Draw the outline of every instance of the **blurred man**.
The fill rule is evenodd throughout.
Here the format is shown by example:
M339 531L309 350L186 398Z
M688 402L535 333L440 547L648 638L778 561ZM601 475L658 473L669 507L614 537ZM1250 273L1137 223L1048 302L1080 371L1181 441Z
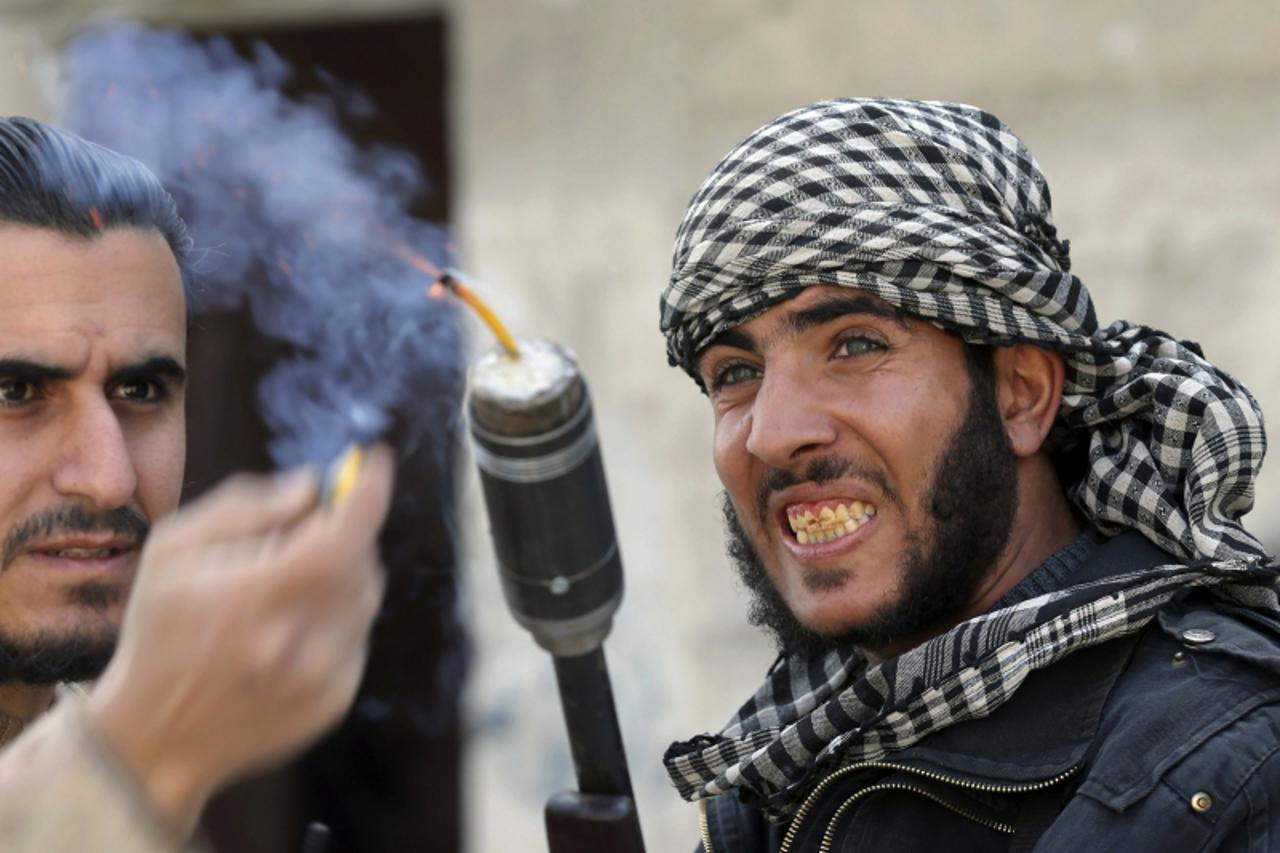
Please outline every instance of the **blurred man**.
M1265 447L1261 415L1247 390L1203 358L1197 346L1123 321L1100 329L1085 285L1069 271L1068 244L1056 236L1045 177L1023 144L996 117L964 105L881 100L823 102L785 115L754 133L723 160L694 197L677 237L673 274L661 304L669 356L699 383L715 412L715 465L725 488L731 553L755 598L752 619L773 633L782 653L763 685L722 732L673 745L664 759L676 788L703 807L702 844L706 851L1001 850L1271 850L1280 838L1280 817L1268 806L1280 783L1280 605L1261 545L1240 526Z
M186 315L181 267L189 242L172 200L138 162L26 119L0 122L0 501L0 838L6 851L166 851L182 846L210 793L241 774L285 759L339 720L354 696L364 662L365 637L383 589L374 541L388 504L391 465L385 450L374 453L350 500L334 511L317 507L315 476L303 472L275 479L240 477L176 514L183 472ZM103 675L87 695L68 684Z

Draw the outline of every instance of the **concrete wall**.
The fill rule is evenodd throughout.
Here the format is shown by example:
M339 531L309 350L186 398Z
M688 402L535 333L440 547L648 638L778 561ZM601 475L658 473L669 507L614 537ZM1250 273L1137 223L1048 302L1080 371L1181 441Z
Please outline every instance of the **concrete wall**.
M1279 317L1266 292L1280 273L1280 169L1274 163L1280 116L1277 6L1248 0L1048 3L956 2L869 3L850 0L649 0L469 0L452 4L458 244L483 290L520 333L557 337L577 350L593 390L630 588L608 648L650 850L689 850L696 832L696 812L667 789L658 759L669 740L717 728L757 683L771 657L767 645L744 624L744 602L723 559L710 451L711 414L691 383L665 365L655 306L667 273L671 239L688 197L718 158L749 131L783 111L823 97L880 93L981 103L1011 124L1035 151L1053 186L1059 230L1073 241L1074 268L1092 288L1102 319L1135 318L1202 342L1208 355L1246 381L1273 415L1280 410L1280 374L1273 329ZM478 654L469 695L474 738L469 766L470 850L542 849L541 804L549 792L572 783L549 662L509 617L500 597L473 475L466 471L469 601ZM3 111L45 114L29 76L34 38L55 38L91 7L90 2L10 1L0 5L0 85ZM414 2L136 2L152 20L201 22L367 14L441 6ZM1265 471L1252 527L1280 548L1280 473Z

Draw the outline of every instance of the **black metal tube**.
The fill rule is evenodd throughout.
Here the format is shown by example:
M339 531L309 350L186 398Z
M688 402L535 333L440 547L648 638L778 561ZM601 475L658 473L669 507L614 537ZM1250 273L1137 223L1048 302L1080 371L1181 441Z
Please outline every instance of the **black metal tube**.
M622 568L589 396L572 355L553 343L521 342L519 359L498 355L483 360L471 370L469 406L473 444L506 598L514 616L552 656L579 790L551 798L545 814L552 853L643 852L644 848L603 647L623 592Z
M584 793L632 796L632 789L603 648L586 654L572 657L554 656L555 669L579 790Z
M525 343L521 363L498 360L483 361L473 369L470 397L471 432L505 596L514 616L544 648L557 656L579 656L601 647L623 595L623 575L605 477L587 388L569 355L554 345Z

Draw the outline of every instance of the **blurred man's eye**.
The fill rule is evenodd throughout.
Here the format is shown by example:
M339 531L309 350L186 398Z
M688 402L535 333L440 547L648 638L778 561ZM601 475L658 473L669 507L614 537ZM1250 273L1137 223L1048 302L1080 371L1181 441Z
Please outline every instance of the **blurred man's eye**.
M161 383L154 380L130 380L117 386L114 397L135 402L154 402L164 399L167 395L167 391Z
M35 399L37 392L37 388L32 382L16 379L0 380L0 404L9 405L15 405L29 402Z

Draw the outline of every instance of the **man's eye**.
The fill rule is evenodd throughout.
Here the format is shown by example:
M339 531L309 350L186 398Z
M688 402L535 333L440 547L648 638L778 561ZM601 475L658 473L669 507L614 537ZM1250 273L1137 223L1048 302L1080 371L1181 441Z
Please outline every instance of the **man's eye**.
M155 402L165 397L165 390L159 383L152 380L132 380L119 384L114 392L117 398L135 402Z
M840 357L854 357L878 350L884 349L884 344L878 340L868 337L859 335L845 339L839 343L835 354Z
M723 387L751 380L757 377L759 372L755 367L744 364L730 364L716 371L711 383L711 390L713 391Z
M33 401L37 395L37 386L29 381L19 380L0 380L0 404L9 405L15 405Z

